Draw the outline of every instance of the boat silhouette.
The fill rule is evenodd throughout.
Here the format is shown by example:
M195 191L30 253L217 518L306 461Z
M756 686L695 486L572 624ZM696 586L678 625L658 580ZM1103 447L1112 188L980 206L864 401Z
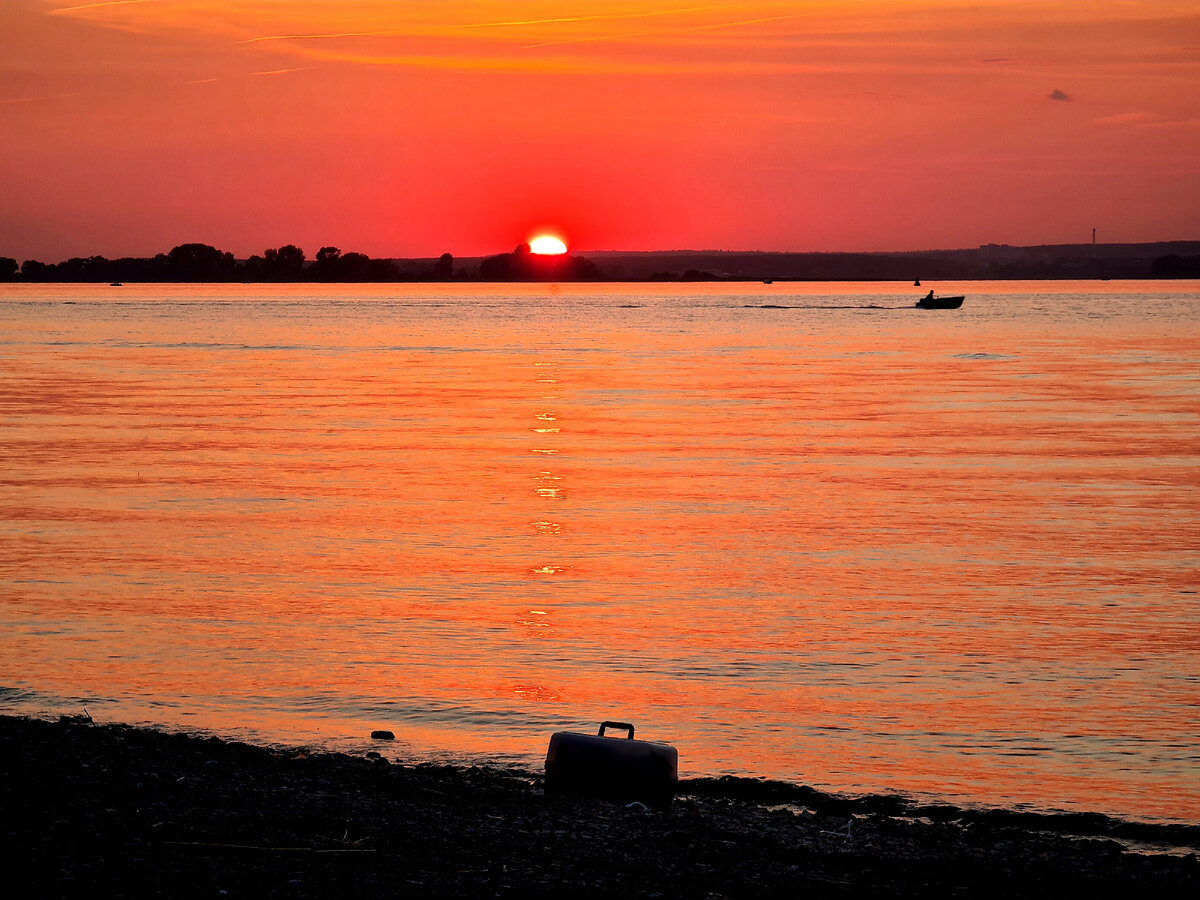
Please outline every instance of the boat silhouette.
M966 295L934 297L932 290L930 293L917 301L915 305L917 308L932 309L957 309L961 307Z

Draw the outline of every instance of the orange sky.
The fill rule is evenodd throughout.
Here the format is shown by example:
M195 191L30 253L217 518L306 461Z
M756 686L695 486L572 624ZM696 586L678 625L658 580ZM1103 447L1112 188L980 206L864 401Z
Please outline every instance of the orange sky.
M670 249L883 250L1088 241L1094 226L1101 241L1200 239L1200 6L1195 0L975 2L610 0L291 0L1 0L0 5L0 255L56 261L75 255L148 255L193 240L246 256L290 241L312 255L325 243L378 256L475 255L506 250L544 226L558 231L574 249Z

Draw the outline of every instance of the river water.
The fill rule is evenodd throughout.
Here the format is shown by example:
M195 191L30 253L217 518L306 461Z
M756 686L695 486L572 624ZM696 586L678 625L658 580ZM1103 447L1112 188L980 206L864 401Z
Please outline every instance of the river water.
M681 775L756 774L848 793L889 792L975 805L1099 811L1138 819L1200 822L1200 282L969 282L961 311L913 310L921 290L904 284L530 285L0 285L0 711L181 727L261 741L362 750L371 729L393 729L400 758L540 764L550 733L619 719L679 748Z

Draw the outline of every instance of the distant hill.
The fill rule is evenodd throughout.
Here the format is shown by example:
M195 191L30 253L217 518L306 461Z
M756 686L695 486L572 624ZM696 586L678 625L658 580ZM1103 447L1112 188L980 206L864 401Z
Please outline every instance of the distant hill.
M1020 247L990 244L970 249L864 253L808 253L705 251L635 252L599 251L582 253L611 278L637 280L694 277L749 280L880 280L1022 278L1090 278L1200 277L1200 240L1136 244L1069 244Z

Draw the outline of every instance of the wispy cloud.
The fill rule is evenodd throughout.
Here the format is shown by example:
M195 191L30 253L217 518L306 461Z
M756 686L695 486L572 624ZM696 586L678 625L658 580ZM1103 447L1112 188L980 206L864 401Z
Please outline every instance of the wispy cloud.
M1168 121L1150 122L1141 123L1138 127L1144 129L1173 128L1194 128L1200 125L1200 118L1193 118L1191 119L1177 119Z
M523 45L520 49L525 50L562 45L638 39L649 36L658 36L659 32L643 32L604 34L571 39L566 39ZM796 18L796 14L786 14L773 16L684 27L674 30L674 34L691 33L729 29L770 22Z
M401 32L389 30L377 30L375 31L333 32L302 34L285 34L263 35L234 41L233 44L250 44L274 42L297 42L367 37L390 37L401 36Z
M466 31L524 28L621 20L671 17L743 7L744 3L732 4L717 4L635 12L609 13L477 22L442 23L431 26L422 26L415 23L403 29L380 29L365 31L349 31L262 35L239 40L234 43L291 42L313 41L343 38L376 37L426 36Z
M583 73L597 76L654 73L709 75L807 72L876 74L999 68L1017 75L1034 72L1053 80L1069 65L1072 78L1083 79L1119 63L1050 39L1079 18L1074 0L1043 0L1037 16L997 3L971 13L927 0L875 0L844 4L787 0L729 0L706 3L666 0L596 4L577 0L404 0L306 0L300 4L266 0L116 0L87 3L56 0L65 5L53 10L102 26L187 42L183 50L192 51L206 38L215 44L291 58L256 58L250 67L268 70L294 62L476 71ZM1126 20L1144 30L1163 16L1159 6L1153 14L1113 0L1101 0L1111 21ZM1019 33L1027 19L1028 46L991 37L994 33ZM1072 102L1072 96L1057 88L1047 96L1056 102ZM1160 0L1162 7L1181 8L1184 0ZM1038 48L1056 47L1053 60Z
M71 92L20 97L4 99L0 99L0 105L13 105L54 100L70 97L79 96L82 92L76 91Z
M647 11L581 15L551 18L461 24L459 28L480 28L534 26L553 24L670 17L696 13L745 7L744 2L734 4L715 4Z
M1152 117L1146 112L1127 112L1103 117L1096 118L1091 120L1091 124L1104 125L1120 125L1141 123Z
M1177 118L1162 118L1146 111L1132 111L1091 119L1090 123L1094 125L1107 126L1129 126L1139 129L1191 128L1200 125L1200 118L1183 119Z
M107 2L97 2L66 7L62 7L50 10L50 14L65 14L109 7L139 5L162 2L162 0L107 0Z

